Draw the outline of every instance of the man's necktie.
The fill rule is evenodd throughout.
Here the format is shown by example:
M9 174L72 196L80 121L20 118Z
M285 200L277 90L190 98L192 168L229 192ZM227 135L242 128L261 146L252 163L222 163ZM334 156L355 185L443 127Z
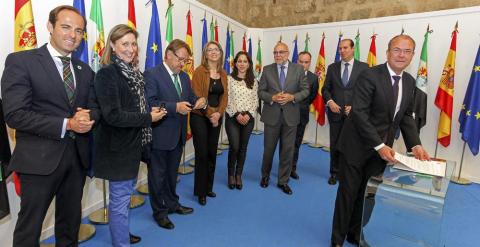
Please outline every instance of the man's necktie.
M73 107L75 92L75 87L73 75L70 66L70 58L65 56L60 56L59 58L61 59L63 66L63 76L64 86L67 93L68 98L70 105L72 105Z
M396 109L396 105L398 98L399 86L399 82L401 78L400 76L395 75L391 77L394 79L393 88L393 97L395 104L394 103L395 107Z
M349 68L349 63L345 63L344 65L345 67L343 72L342 77L341 79L344 86L347 86L349 78L348 77L349 73L348 66Z
M174 78L174 85L176 90L179 97L181 97L181 88L178 78L178 74L173 74Z
M286 78L285 73L284 71L285 67L283 64L280 68L280 79L279 77L281 89L284 90L285 82Z

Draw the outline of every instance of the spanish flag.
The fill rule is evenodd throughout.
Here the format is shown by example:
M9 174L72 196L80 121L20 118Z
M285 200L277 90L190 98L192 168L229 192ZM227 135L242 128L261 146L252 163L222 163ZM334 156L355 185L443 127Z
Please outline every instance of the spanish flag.
M14 39L14 51L19 51L28 50L36 48L37 44L36 34L33 16L31 1L29 0L15 0L15 16Z
M371 37L371 42L367 59L367 63L369 67L372 67L376 65L377 64L376 59L376 44L375 42L376 38L376 34L373 34Z
M323 33L322 38L321 45L315 68L315 74L317 75L318 79L319 86L317 94L312 104L314 109L316 113L316 122L322 126L325 124L325 105L321 91L323 87L325 78L326 76L325 63L325 59L324 42L325 36Z
M185 41L189 47L193 54L193 52L193 44L192 31L191 16L191 12L192 11L188 10L187 15L187 29ZM189 58L191 59L184 65L183 70L184 71L189 75L190 79L192 78L194 70L194 64L193 55Z
M440 116L438 126L437 140L442 146L447 147L449 146L451 137L451 125L453 105L454 85L455 66L456 46L458 22L455 26L455 29L452 33L452 38L449 52L445 62L435 100L435 104L440 110Z
M128 0L128 26L134 29L136 29L136 20L135 11L134 0Z

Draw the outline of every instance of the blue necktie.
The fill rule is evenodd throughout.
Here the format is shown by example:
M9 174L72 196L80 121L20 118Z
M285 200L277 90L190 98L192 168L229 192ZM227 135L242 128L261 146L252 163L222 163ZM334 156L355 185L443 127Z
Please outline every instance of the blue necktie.
M286 77L285 78L285 73L284 71L285 67L283 64L280 68L280 76L279 81L280 79L280 85L282 90L284 89Z
M345 63L344 65L345 67L343 72L342 77L341 79L344 86L347 86L349 78L348 77L348 71L349 73L348 69L349 63Z
M396 104L398 99L399 87L399 82L401 78L400 76L395 75L391 77L394 79L393 88L393 98L395 103L395 107L396 109Z

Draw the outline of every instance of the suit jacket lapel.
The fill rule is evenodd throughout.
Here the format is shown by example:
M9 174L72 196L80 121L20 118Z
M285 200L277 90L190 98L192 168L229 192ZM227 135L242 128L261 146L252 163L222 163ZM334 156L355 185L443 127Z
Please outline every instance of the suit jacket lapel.
M83 67L78 60L74 59L72 59L72 65L74 69L75 83L75 90L74 92L75 102L77 102L77 95L81 95L83 88L80 84L83 83ZM88 89L90 87L84 87Z
M353 78L356 78L357 73L358 75L359 69L359 64L357 64L360 62L355 60L352 67L352 72L351 72L347 86L350 87L352 87L355 83L355 81L351 79Z
M275 62L273 65L273 67L272 71L274 72L273 75L279 89L279 91L282 91L281 84L280 86L279 72L280 72L278 68L278 66ZM288 72L287 73L288 75Z
M391 81L390 75L386 64L382 64L382 77L380 83L382 85L387 105L389 106L388 109L390 119L393 119L395 111L395 106L396 102L394 102L393 97L393 87Z
M52 90L56 90L58 94L62 96L62 97L69 106L70 104L68 98L67 93L65 89L63 78L62 79L53 60L53 59L47 49L46 45L45 45L40 48L37 51L39 63L40 64L44 67L46 74L52 78L51 82L52 81L54 85L52 85Z
M166 78L160 78L159 83L165 82L168 85L166 85L170 91L174 92L174 96L175 95L177 100L180 100L180 97L179 97L175 87L174 84L174 83L168 71L163 64L160 67L163 73L160 73L160 75L162 75ZM178 77L181 87L182 84L181 79L179 74ZM181 92L183 91L182 89Z

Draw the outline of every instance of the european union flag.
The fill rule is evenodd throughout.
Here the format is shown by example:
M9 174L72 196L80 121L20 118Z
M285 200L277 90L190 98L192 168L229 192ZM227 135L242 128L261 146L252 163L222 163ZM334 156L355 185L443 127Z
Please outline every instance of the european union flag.
M152 14L151 18L148 38L147 47L145 67L145 70L154 67L160 63L163 62L162 53L161 35L160 26L157 7L156 1L152 0Z
M294 49L292 55L292 63L297 63L298 61L298 52L297 37L295 37L294 44Z
M339 52L340 44L342 36L340 33L338 40L338 42L336 51L335 60L333 61L337 62L341 60L340 54Z
M205 16L202 20L203 24L202 39L202 51L205 47L205 46L208 42L207 25L207 21Z
M251 59L252 57L252 45L251 36L248 40L248 54Z
M479 151L480 133L480 47L479 47L469 83L464 99L459 117L460 127L460 133L462 133L462 138L468 145L471 151L475 155L477 155Z
M72 57L80 60L88 64L89 62L88 55L88 51L87 34L85 29L84 33L84 37L82 39L80 44L76 50L72 53ZM73 7L78 10L83 17L85 17L85 7L84 0L74 0L73 3Z
M230 59L229 61L230 53L230 32L228 27L227 26L226 41L225 55L224 64L224 70L228 73L226 74L230 74Z

